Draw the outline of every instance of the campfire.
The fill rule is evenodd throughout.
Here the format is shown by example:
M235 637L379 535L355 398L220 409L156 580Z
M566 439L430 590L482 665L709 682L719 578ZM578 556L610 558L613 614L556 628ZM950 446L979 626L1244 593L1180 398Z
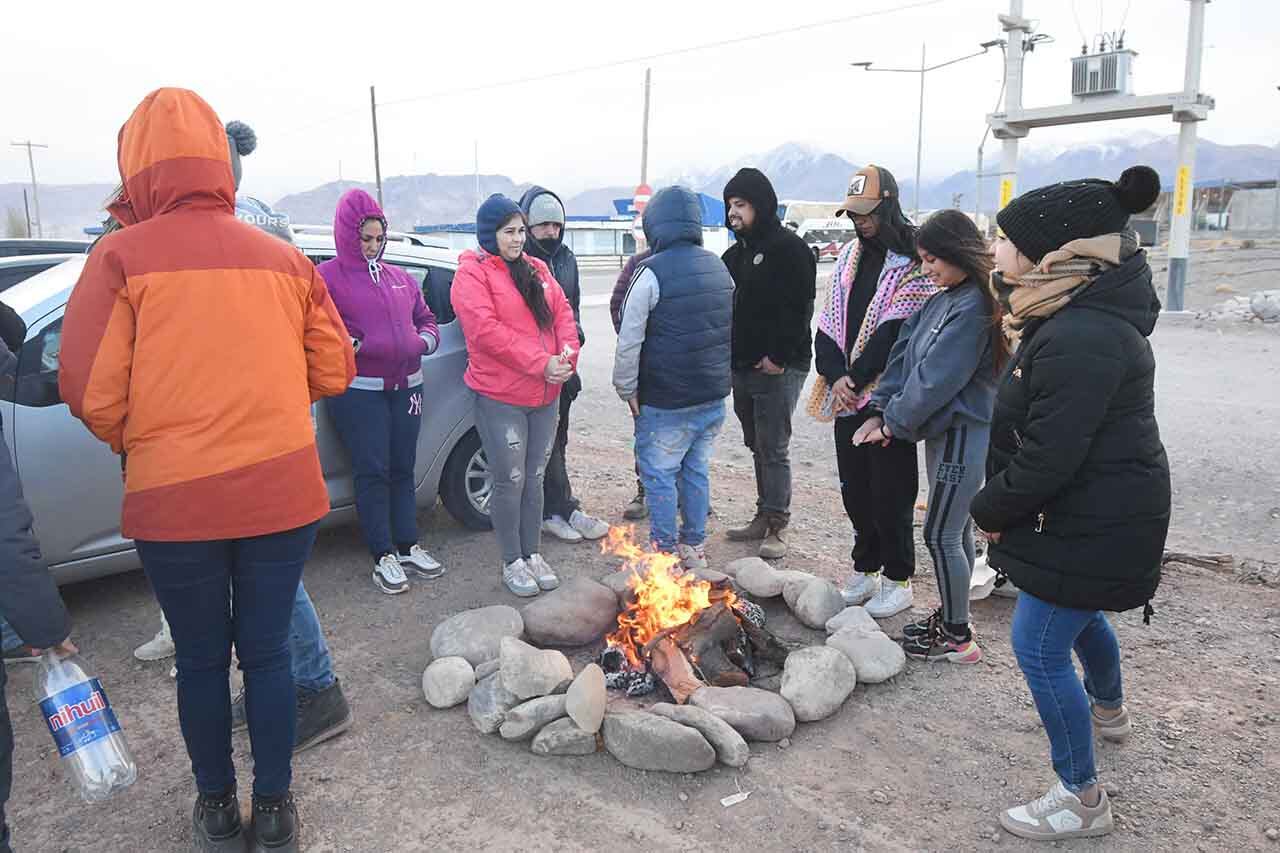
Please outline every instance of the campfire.
M633 542L633 528L614 527L602 543L602 552L622 557L625 571L630 571L628 600L617 620L617 628L607 636L601 662L609 686L635 696L653 691L659 679L680 705L702 686L746 686L762 661L782 665L788 650L764 628L764 610L738 594L729 579L711 581L683 571L678 557L646 549Z

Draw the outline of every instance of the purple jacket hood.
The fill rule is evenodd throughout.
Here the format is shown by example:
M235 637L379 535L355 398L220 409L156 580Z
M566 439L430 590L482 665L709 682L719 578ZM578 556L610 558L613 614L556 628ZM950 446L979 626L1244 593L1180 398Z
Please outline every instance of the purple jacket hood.
M334 219L334 236L337 258L342 265L368 269L371 263L363 256L359 236L359 230L363 222L371 218L379 220L383 224L384 234L388 229L385 214L375 200L366 191L359 189L352 189L343 194L338 203ZM375 259L380 262L386 245L384 241Z

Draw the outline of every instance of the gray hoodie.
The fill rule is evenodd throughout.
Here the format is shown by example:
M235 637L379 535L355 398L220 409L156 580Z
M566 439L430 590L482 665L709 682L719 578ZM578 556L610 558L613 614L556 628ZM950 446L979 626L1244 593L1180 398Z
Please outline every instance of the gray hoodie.
M893 437L914 442L938 437L960 422L987 424L991 422L996 386L990 342L991 318L978 285L970 281L940 291L903 325L892 350L888 363L869 405L882 412Z

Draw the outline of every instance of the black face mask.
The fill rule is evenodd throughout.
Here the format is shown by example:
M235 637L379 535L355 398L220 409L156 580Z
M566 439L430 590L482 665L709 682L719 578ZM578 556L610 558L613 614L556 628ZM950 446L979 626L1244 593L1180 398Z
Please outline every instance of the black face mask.
M545 239L535 239L535 241L542 250L547 256L551 256L559 247L562 243L562 238L547 238Z

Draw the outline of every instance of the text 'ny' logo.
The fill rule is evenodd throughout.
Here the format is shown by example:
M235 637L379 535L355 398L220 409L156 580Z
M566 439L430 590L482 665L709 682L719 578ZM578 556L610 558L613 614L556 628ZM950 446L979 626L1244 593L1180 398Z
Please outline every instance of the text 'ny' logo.
M414 393L409 399L409 415L421 415L422 407L422 397L420 393Z

